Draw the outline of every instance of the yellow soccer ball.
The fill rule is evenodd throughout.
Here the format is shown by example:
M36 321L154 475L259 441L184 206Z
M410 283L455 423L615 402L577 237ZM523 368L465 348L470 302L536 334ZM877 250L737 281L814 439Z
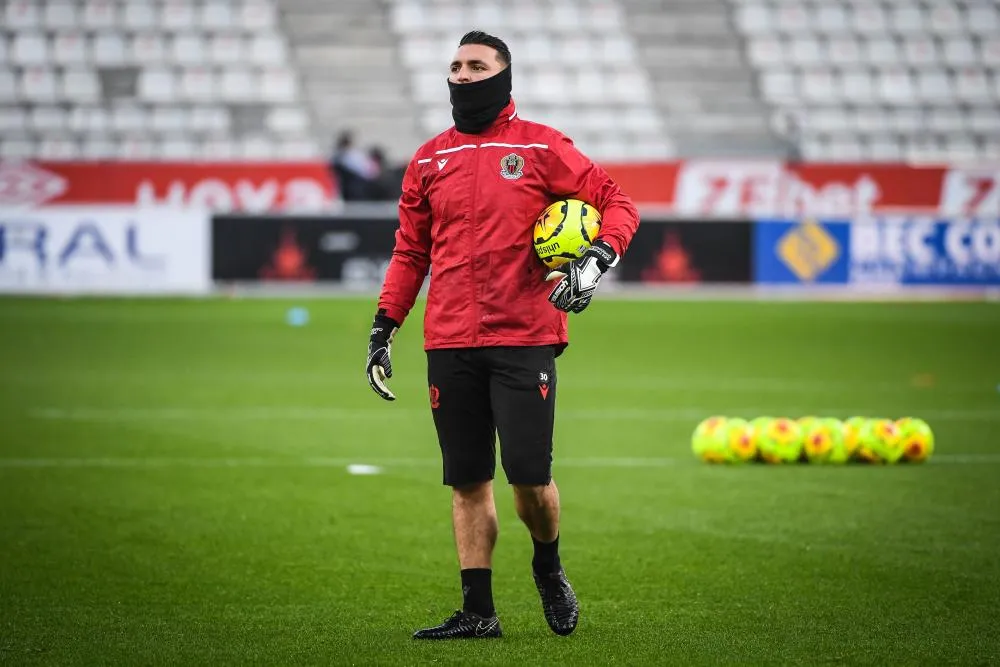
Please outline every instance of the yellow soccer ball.
M905 462L918 463L925 462L934 452L934 434L930 427L923 419L905 417L895 422L900 431L902 454L901 460Z
M537 255L547 268L554 269L569 261L579 258L589 248L600 230L601 217L597 209L588 203L574 199L558 200L548 206L537 218L533 227L532 242Z

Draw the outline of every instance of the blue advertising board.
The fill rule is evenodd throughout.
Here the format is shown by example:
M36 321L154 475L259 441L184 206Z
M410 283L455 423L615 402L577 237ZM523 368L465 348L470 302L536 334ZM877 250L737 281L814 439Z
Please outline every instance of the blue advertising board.
M1000 286L1000 219L959 219L945 220L928 217L901 216L852 220L793 221L783 220L757 221L754 233L754 276L756 282L766 284L825 284L959 286Z
M754 272L755 282L767 284L845 284L849 279L850 224L844 222L794 221L775 220L756 222L753 240Z

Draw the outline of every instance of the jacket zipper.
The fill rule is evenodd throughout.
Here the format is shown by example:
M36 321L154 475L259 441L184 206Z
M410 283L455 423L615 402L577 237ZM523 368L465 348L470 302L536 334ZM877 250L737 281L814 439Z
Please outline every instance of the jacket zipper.
M478 141L476 145L475 162L473 177L473 187L471 200L470 215L472 224L470 226L472 232L470 238L469 265L474 278L470 281L472 292L472 312L473 316L472 347L477 345L480 326L480 309L478 301L479 282L476 272L476 259L475 252L477 245L479 220L476 208L476 202L478 191L478 176L480 164L479 145Z

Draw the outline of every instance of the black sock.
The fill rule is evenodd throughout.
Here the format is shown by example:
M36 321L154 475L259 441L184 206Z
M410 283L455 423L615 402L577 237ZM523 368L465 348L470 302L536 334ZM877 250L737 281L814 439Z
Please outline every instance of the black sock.
M477 614L485 618L490 618L495 615L491 581L492 570L488 568L461 569L461 576L463 595L463 610Z
M533 570L536 574L543 575L556 573L560 570L561 566L558 550L559 542L558 534L553 541L548 543L544 543L537 540L532 536L532 540L534 545L534 555L532 563Z

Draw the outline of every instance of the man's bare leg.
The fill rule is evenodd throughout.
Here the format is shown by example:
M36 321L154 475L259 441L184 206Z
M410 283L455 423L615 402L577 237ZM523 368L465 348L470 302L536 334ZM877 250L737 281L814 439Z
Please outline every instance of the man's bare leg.
M514 485L515 501L518 514L530 532L534 546L534 554L532 565L536 587L541 598L544 615L550 627L556 634L567 635L575 629L579 616L579 606L574 592L563 571L559 556L559 534L560 506L558 489L554 481L545 486Z
M492 555L498 536L498 523L491 481L453 488L453 527L461 572L463 593L463 609L489 619L495 614L492 595L491 576Z

